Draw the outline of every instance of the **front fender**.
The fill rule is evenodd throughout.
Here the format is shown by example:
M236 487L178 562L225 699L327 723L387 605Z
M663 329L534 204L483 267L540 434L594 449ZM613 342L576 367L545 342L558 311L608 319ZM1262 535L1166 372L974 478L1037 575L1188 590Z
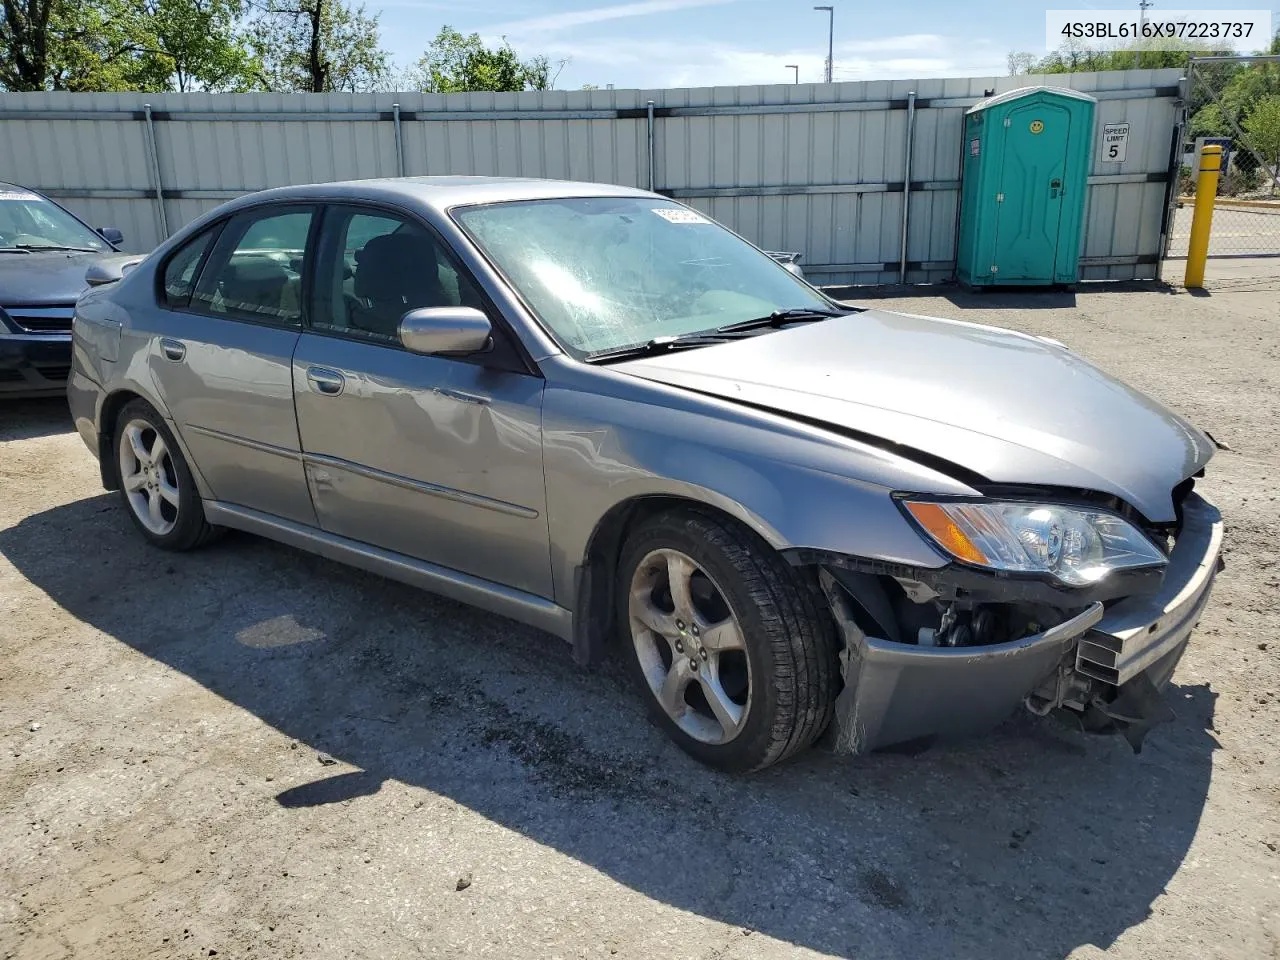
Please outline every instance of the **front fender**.
M623 503L645 497L675 497L715 507L744 522L776 549L810 548L922 567L942 567L946 562L907 522L890 497L897 490L973 494L965 484L892 454L787 418L606 370L577 366L550 377L544 399L544 453L553 580L557 602L572 609L576 598L576 570L582 566L600 521Z

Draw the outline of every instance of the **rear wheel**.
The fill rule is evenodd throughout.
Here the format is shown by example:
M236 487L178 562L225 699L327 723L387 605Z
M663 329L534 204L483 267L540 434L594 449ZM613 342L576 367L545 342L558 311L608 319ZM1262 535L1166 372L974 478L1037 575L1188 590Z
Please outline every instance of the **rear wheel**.
M692 509L667 512L644 522L625 542L619 569L619 616L633 671L656 722L686 751L706 764L729 771L752 771L782 760L813 742L830 721L839 678L833 628L812 591L789 565L754 534L730 520Z
M125 406L116 420L115 444L121 496L132 519L147 540L161 548L178 551L191 549L209 540L217 530L207 522L194 480L178 445L159 414L145 401L135 400Z

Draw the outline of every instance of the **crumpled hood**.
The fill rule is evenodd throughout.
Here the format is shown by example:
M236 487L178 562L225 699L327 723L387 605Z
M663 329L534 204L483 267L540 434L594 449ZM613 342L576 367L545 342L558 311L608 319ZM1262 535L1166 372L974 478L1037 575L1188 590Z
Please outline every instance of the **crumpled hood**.
M88 285L84 275L90 266L101 261L139 259L138 255L128 255L106 250L100 253L57 251L24 253L0 253L0 305L53 306L73 303Z
M1215 451L1209 437L1163 406L1113 378L1066 349L1028 335L982 325L872 310L722 344L617 364L614 368L641 377L830 424L925 452L999 484L1034 484L1095 490L1120 497L1154 523L1175 520L1172 487L1202 468Z

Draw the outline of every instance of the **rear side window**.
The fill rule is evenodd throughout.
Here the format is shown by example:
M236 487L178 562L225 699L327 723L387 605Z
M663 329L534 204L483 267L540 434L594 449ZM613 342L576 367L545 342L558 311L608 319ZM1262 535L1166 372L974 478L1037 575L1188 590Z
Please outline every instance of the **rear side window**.
M211 315L283 326L298 326L302 315L302 279L307 241L314 212L312 208L280 207L243 213L232 218L219 236L198 279L190 304L191 309Z
M215 227L200 234L189 241L170 257L164 270L161 298L163 305L172 308L185 308L189 303L199 271L200 266L219 228Z

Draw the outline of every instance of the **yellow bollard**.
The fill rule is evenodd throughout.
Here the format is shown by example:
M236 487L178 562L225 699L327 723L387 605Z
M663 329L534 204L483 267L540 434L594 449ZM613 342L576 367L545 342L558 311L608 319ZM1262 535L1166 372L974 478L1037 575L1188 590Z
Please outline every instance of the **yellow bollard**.
M1187 288L1203 288L1213 213L1221 167L1222 147L1216 144L1204 145L1201 152L1193 218L1189 238L1187 263L1184 283Z

